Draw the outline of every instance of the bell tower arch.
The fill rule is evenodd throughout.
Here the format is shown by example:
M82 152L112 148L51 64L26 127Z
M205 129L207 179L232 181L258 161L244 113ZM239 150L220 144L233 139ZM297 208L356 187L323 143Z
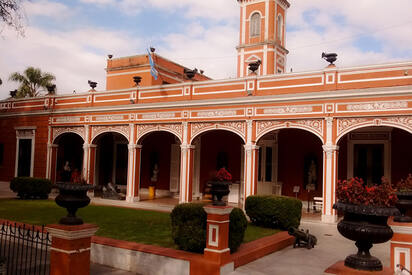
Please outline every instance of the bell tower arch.
M287 9L291 6L287 0L237 0L240 6L240 27L239 44L236 48L238 52L238 56L237 77L243 77L249 75L248 64L252 62L261 61L261 65L259 69L256 73L260 75L276 74L285 72L286 66L286 57L288 53L285 44L286 39L285 26Z

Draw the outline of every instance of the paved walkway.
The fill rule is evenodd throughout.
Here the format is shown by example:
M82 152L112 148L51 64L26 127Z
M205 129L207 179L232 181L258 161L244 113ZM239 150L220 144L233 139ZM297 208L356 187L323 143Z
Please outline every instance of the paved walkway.
M269 255L236 269L231 275L241 275L286 274L290 275L311 274L311 275L322 274L325 269L338 261L342 260L348 255L356 252L356 248L353 242L349 241L341 236L336 229L336 224L323 224L319 222L318 216L304 213L301 225L301 228L307 229L318 238L318 245L313 249L309 250L305 248L295 248L289 247L275 253ZM97 198L92 198L92 204L119 206L124 207L147 209L170 212L174 204L167 200L160 200L156 203L151 201L142 201L131 204L124 201L108 200ZM378 257L382 261L384 266L390 266L390 244L388 243L375 245L371 250L371 254ZM114 269L106 266L95 264L91 264L91 274L114 275L130 275L135 273ZM0 182L0 198L14 198L17 196L9 190L9 184L5 182Z

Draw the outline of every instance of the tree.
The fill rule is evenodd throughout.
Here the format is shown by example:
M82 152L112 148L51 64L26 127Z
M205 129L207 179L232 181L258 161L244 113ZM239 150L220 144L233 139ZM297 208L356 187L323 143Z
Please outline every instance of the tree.
M17 94L17 97L34 97L39 96L40 92L44 91L48 94L47 86L53 85L51 81L55 80L55 76L49 73L43 72L38 68L28 67L23 74L16 72L10 75L9 80L14 81L20 83Z
M23 34L23 27L21 23L21 20L23 17L21 10L21 0L0 0L0 20L4 22L7 25L13 28L17 31Z

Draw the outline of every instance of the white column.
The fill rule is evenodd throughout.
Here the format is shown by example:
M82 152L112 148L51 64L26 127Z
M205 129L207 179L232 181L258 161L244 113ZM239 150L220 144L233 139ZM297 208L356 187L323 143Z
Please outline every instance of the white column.
M128 155L127 184L127 190L126 201L129 202L134 202L139 200L139 198L135 196L135 187L136 189L135 182L135 175L136 157L136 153L137 145L133 144L129 144L128 147Z
M193 167L192 162L193 164L192 156L193 156L192 152L195 147L187 143L188 137L188 123L183 121L183 141L181 145L181 155L180 174L179 203L191 202L192 198L192 187Z
M87 178L88 177L89 157L88 158L89 152L89 145L90 147L89 141L90 127L89 125L85 125L85 132L83 148L83 163L82 176L83 178Z
M252 140L252 136L253 124L252 120L247 120L247 135L246 140L247 138L246 144L244 147L245 151L244 162L244 181L245 183L242 201L243 208L247 197L256 193L257 176L256 173L256 163L257 151L259 148Z
M51 166L51 160L50 160L52 148L51 145L51 137L52 131L51 126L48 126L48 140L47 147L46 164L46 172L45 177L46 179L50 179L50 173L51 169L50 164Z
M332 143L333 119L332 117L326 117L326 143L322 147L324 152L323 157L323 181L324 185L323 192L323 201L322 218L322 222L328 223L332 223L337 221L337 217L336 212L332 207L336 200L335 193L336 188L337 170L337 159L339 147Z

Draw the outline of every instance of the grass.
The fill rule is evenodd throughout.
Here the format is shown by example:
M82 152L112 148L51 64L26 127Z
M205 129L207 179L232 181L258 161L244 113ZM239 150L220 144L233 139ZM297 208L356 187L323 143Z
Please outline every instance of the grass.
M172 248L176 248L171 236L170 214L167 213L145 210L130 209L117 207L89 205L88 207L78 210L77 214L87 223L93 223L98 225L99 229L95 235L117 239L140 243L149 244ZM50 200L29 200L7 199L0 199L0 218L31 224L42 225L57 223L60 218L66 215L66 210L56 205L54 201ZM277 233L280 230L259 227L249 224L245 233L244 242L248 242Z

